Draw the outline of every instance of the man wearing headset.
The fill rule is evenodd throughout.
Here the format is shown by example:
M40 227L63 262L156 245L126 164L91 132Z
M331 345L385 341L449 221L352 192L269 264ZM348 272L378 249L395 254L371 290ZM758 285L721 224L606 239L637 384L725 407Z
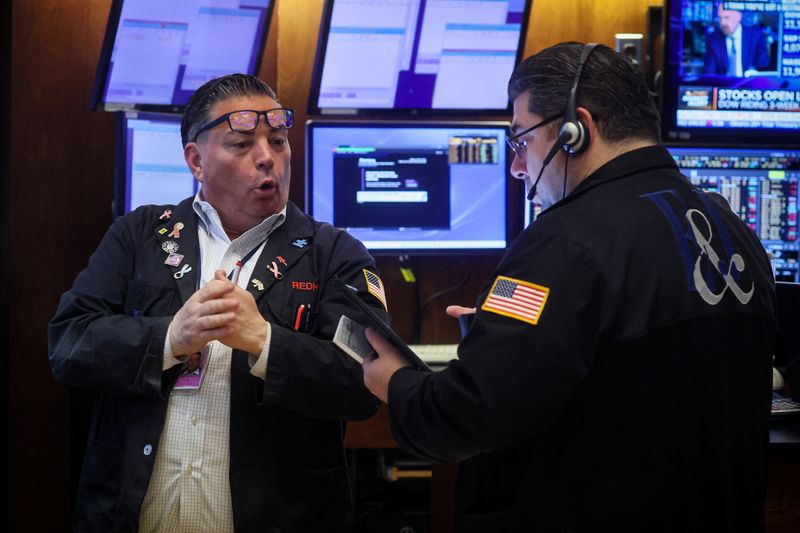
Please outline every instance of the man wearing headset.
M659 144L658 116L642 77L626 59L605 46L563 42L522 61L508 83L515 114L509 141L515 153L511 174L525 181L531 198L540 201L544 210L514 243L478 297L476 315L459 349L459 359L440 372L427 373L407 368L392 347L373 330L367 334L379 357L364 363L366 385L388 404L393 436L402 447L433 462L461 461L456 502L458 531L759 531L763 526L775 298L769 261L756 236L729 210L721 208L682 176L667 150ZM456 316L467 309L452 307L448 312Z

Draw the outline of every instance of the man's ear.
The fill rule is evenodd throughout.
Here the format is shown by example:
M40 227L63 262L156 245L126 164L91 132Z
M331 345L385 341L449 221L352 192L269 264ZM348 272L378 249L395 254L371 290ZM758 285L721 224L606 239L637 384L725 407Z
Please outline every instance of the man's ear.
M197 181L203 183L203 165L202 156L199 145L194 142L189 142L184 148L184 158L191 172Z
M576 109L577 118L582 122L590 139L599 139L598 125L593 116L588 109L579 106Z

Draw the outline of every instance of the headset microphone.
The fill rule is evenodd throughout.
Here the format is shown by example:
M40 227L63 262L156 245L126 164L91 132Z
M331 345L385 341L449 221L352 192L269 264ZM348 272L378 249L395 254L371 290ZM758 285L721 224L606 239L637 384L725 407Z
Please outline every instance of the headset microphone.
M558 138L543 161L540 171L533 185L528 193L527 198L528 201L533 201L540 179L545 169L564 143L568 140L569 134L568 132L561 132Z
M559 130L558 138L543 161L539 174L527 196L528 201L533 201L538 183L546 167L559 150L563 149L568 155L578 155L585 151L590 141L588 127L578 118L577 109L578 95L582 70L589 57L598 45L594 43L589 43L583 46L576 69L575 75L569 95L563 122ZM565 183L564 190L566 190L566 169L565 172Z

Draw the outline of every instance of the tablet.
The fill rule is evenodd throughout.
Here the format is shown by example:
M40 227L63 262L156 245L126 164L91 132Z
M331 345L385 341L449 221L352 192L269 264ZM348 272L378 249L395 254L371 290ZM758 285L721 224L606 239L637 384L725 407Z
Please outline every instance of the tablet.
M341 285L341 290L347 300L355 306L360 311L369 323L361 325L373 327L396 348L397 348L411 366L417 370L432 371L432 369L414 353L402 339L376 314L374 310L359 297L357 289L338 280L334 280Z

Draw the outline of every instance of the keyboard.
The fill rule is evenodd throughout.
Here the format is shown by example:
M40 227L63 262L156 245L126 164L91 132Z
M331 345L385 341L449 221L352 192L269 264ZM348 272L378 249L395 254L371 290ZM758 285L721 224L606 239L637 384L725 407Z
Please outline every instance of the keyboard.
M427 364L444 365L449 361L457 358L457 344L413 344L408 347L414 352Z
M793 413L795 414L800 413L800 403L795 402L790 399L782 397L773 397L771 411L772 415L780 415Z

